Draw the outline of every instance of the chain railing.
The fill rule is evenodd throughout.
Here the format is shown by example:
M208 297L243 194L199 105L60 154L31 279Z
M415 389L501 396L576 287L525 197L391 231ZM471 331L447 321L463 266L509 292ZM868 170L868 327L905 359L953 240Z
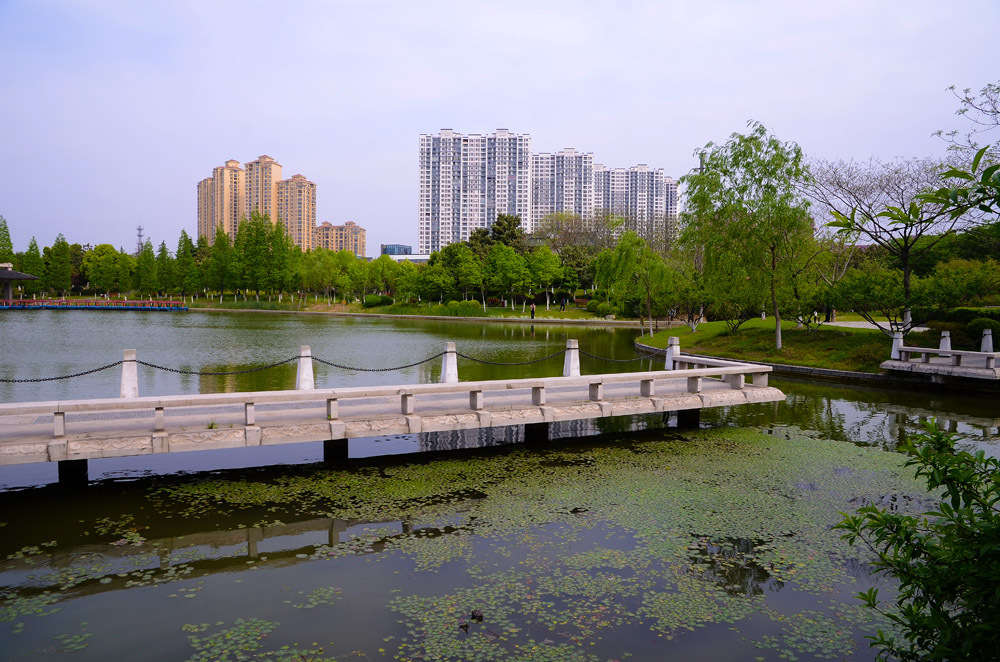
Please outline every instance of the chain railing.
M353 367L339 364L313 356L311 358L319 363L340 369L351 371L368 372L389 372L417 366L437 359L443 356L447 352L441 352L437 354L416 362L400 366L381 368L369 368Z
M504 366L516 366L525 365L542 362L567 353L565 348L554 353L544 357L518 362L501 362L478 358L464 354L459 352L455 352L456 356L476 362L489 365Z
M159 365L136 359L121 360L96 368L72 374L52 377L13 379L0 378L0 383L36 383L69 379L88 375L119 366L127 362L132 362L149 368L182 375L201 376L227 376L254 373L284 365L300 359L300 355L289 358L262 366L238 370L224 371L188 370ZM440 352L421 360L403 365L380 368L370 368L346 365L314 356L309 357L314 361L338 369L356 372L391 372L414 367L436 360L443 356L448 352ZM523 361L505 362L485 359L458 352L454 352L457 357L483 364L499 366L520 366L543 362L566 354L567 348L542 357ZM660 358L660 354L646 354L631 358L619 359L595 355L581 349L577 351L582 355L596 360L615 363L625 363Z
M0 379L0 383L35 383L61 380L88 375L118 366L124 363L123 359L113 363L100 367L85 371L67 375L53 377L37 378L11 379Z

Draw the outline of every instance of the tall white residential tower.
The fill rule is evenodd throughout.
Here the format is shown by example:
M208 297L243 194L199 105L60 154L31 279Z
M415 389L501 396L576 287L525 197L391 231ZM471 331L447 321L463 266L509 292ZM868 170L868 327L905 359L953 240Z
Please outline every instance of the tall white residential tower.
M489 135L471 134L467 136L445 128L436 135L421 134L419 148L419 192L418 251L424 254L439 250L449 244L466 240L475 229L491 227L499 214L519 215L526 233L534 230L532 211L530 136L526 134L514 134L502 128Z

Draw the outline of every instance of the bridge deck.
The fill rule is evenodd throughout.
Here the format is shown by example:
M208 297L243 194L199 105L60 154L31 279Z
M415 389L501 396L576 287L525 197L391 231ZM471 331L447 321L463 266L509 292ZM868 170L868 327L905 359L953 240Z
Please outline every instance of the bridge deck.
M784 400L780 390L766 386L766 367L730 363L724 366L698 369L532 379L244 393L0 404L0 465L138 455L353 438L527 424L686 410ZM745 383L748 375L753 377L754 385Z

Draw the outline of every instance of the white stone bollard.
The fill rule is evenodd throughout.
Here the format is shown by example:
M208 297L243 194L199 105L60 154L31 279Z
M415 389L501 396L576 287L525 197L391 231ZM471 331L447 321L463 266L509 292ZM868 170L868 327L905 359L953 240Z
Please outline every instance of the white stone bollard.
M903 335L901 331L893 332L893 339L891 353L891 360L900 360L900 350L903 345Z
M122 371L120 393L120 398L136 398L139 396L136 359L137 353L135 349L125 349L122 367Z
M665 355L664 370L675 370L675 360L680 354L679 337L669 337Z
M989 328L987 328L983 330L983 333L980 352L993 353L993 343L992 330Z
M315 384L312 359L310 346L300 346L300 352L297 365L296 390L311 390L315 389Z
M568 377L581 376L580 368L578 339L567 339L566 351L564 357L563 376Z
M939 350L946 350L950 351L952 348L951 344L950 331L945 330L941 332L941 337L939 345Z
M458 383L457 359L456 350L456 344L453 342L446 342L445 347L445 352L442 358L442 363L440 383Z

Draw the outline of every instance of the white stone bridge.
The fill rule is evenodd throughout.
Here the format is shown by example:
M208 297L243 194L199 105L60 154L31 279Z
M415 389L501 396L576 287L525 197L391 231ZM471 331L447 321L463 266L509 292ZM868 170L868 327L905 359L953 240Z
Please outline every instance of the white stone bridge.
M679 426L697 425L702 408L784 400L784 393L766 384L770 367L681 355L677 338L670 338L662 370L590 375L580 375L578 341L568 340L562 376L555 377L459 382L455 344L448 342L442 355L441 383L315 389L313 383L312 359L309 347L300 348L296 390L279 391L138 397L136 351L127 349L122 364L121 398L0 404L0 465L58 461L60 482L86 482L88 459L323 441L326 461L346 460L350 438L524 425L526 441L548 438L551 422L657 413L676 412Z

